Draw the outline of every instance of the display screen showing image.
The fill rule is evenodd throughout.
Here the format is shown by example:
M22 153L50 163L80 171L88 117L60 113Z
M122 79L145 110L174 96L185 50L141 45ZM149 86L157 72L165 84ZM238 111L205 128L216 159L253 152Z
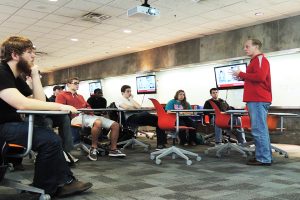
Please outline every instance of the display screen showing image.
M240 64L235 64L217 67L214 68L216 84L218 89L220 90L225 89L232 89L243 88L244 84L244 81L236 78L232 75L232 72L238 69L239 69L243 72L246 72L246 68L247 64L245 63L238 63Z
M89 83L89 90L90 94L93 94L95 89L99 89L97 88L101 89L101 82L97 81L99 82L93 82Z
M137 90L137 94L147 94L156 93L156 79L155 75L146 75L148 76L144 76L136 77Z

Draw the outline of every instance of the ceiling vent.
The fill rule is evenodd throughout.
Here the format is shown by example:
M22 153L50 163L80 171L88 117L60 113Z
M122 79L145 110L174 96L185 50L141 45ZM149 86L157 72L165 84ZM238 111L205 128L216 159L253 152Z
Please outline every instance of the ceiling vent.
M111 16L103 14L91 12L88 13L82 16L82 19L86 21L90 21L98 23L100 23L105 20L111 18Z

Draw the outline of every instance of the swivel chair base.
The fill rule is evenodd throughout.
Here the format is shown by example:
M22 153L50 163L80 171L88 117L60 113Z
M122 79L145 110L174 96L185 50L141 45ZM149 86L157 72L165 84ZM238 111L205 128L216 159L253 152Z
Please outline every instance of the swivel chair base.
M117 143L117 145L123 145L124 143L124 146L120 149L123 150L127 147L131 145L132 147L132 148L136 145L143 147L144 147L145 152L146 151L149 151L150 147L150 145L148 145L140 141L135 138L130 138L132 139L127 140Z
M228 142L229 143L224 144L209 148L205 150L205 154L208 154L210 150L211 151L216 151L216 156L220 158L222 153L226 152L229 153L231 149L232 150L236 151L242 154L243 157L247 157L247 153L248 155L252 155L252 154L251 150L245 147L237 145L237 144L232 143Z
M39 200L50 200L51 198L51 196L47 194L44 193L46 192L42 189L37 188L32 186L22 184L21 182L15 180L11 180L4 178L0 183L0 185L5 185L3 186L14 188L18 190L32 192L41 194L39 198Z
M197 161L201 161L202 158L197 154L183 149L178 148L175 146L173 146L166 149L163 149L158 151L152 152L150 155L150 159L152 160L156 159L156 164L161 164L161 158L162 158L171 154L172 154L172 159L175 159L177 155L182 158L186 160L186 164L189 165L193 164L192 163L188 156L195 156Z

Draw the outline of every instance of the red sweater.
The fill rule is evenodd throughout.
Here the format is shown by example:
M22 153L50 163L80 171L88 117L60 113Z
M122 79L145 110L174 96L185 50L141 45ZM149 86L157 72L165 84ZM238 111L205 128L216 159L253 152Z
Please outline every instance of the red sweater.
M239 77L243 79L244 79L245 83L244 88L244 94L243 101L246 102L272 102L271 78L270 70L270 66L268 61L263 54L259 54L254 57L251 60L247 68L246 73L242 72L240 72Z

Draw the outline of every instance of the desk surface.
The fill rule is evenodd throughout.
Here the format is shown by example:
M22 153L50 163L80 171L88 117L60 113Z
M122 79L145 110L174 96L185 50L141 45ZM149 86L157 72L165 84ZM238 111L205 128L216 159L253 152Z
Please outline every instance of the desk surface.
M289 116L298 116L298 114L292 113L267 113L270 115L284 116L288 117Z
M70 112L68 111L57 111L41 110L17 110L17 113L24 114L43 114L52 115L50 114L57 115L63 115L70 114Z
M168 110L171 112L214 112L214 109L183 109L181 110Z
M248 113L248 111L243 109L241 110L228 110L224 113L233 114L241 114Z

